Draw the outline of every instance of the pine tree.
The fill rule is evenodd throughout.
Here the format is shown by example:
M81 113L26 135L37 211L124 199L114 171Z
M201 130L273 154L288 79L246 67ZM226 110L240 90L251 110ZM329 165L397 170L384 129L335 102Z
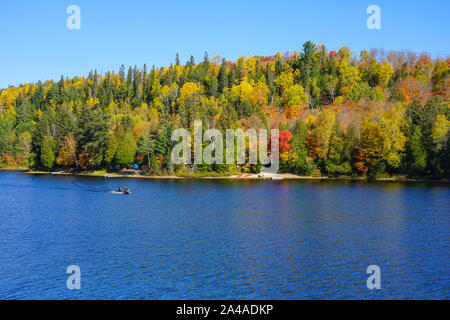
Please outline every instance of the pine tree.
M295 168L296 172L300 173L304 173L307 168L307 164L308 150L306 145L306 141L308 129L304 122L301 119L296 122L295 130L291 141L292 149L296 157L295 156L296 161L295 162Z
M60 103L60 96L58 84L54 84L56 83L52 84L46 96L46 102L50 104L51 105L56 105Z
M127 73L126 84L126 99L128 102L132 101L132 100L134 96L133 77L133 70L130 65Z
M231 88L234 84L235 86L237 78L236 73L236 69L234 65L233 68L229 71L228 76L228 87Z
M228 78L226 69L226 62L223 58L221 66L219 70L218 76L219 88L218 87L219 92L223 92L226 87L227 89L228 85Z
M21 100L17 102L17 113L16 134L19 135L26 131L31 131L33 127L33 109L31 104L28 99L24 99L26 100Z
M169 124L165 123L163 123L160 128L159 131L157 139L156 138L155 153L156 157L162 160L162 161L161 165L166 168L170 159L170 152L172 145L171 138L171 134L172 130Z
M133 72L133 86L135 101L134 99L134 104L136 107L140 106L142 99L142 77L141 72L137 69L136 65Z
M84 105L80 116L77 122L77 128L75 137L78 142L80 153L88 154L90 161L90 165L95 167L100 166L103 162L105 153L108 143L108 128L107 119L104 113L96 108L92 109Z
M189 61L187 63L188 66L191 67L195 66L195 60L193 56L191 54Z
M409 173L414 175L418 175L423 174L427 166L427 156L426 149L423 143L423 136L419 126L414 126L412 130L412 134L409 143L407 151L407 157L409 164Z
M315 52L315 45L311 41L307 41L303 46L303 52L300 57L300 62L301 82L302 86L306 87L309 79L317 76L317 67L313 59Z
M139 139L138 144L138 152L140 155L144 155L147 157L148 163L149 168L151 168L151 156L154 152L156 145L156 140L152 132L148 129L147 128L144 132L143 136Z
M218 91L218 80L216 76L214 74L210 76L207 82L207 87L208 95L213 97L217 97Z
M121 83L122 82L124 82L125 78L125 66L122 64L119 70L118 76L119 75Z
M63 108L58 108L55 113L56 136L57 142L62 143L66 137L73 133L75 129L75 121L73 113L71 113L68 107L61 107Z

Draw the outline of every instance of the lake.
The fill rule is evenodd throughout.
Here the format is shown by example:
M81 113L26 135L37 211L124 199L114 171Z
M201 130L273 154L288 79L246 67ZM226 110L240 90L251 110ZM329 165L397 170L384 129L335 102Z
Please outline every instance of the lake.
M0 299L450 299L450 189L448 184L347 181L285 181L200 180L182 179L172 180L83 178L69 176L35 175L0 171ZM68 265L78 265L81 271L81 290L69 290L66 285ZM381 271L381 289L369 290L366 285L369 265L378 265ZM127 185L132 191L132 195L118 195L107 192Z

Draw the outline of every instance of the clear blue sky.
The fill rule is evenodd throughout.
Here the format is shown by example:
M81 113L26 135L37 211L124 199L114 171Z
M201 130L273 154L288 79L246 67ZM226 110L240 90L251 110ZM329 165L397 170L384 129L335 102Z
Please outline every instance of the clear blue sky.
M200 1L156 0L144 1L130 0L124 1L84 0L0 1L0 88L38 80L57 79L63 74L70 77L87 75L91 68L103 73L109 70L118 71L121 64L142 66L145 62L149 67L170 65L178 51L183 64L191 54L199 61L207 50L210 57L217 55L233 60L242 55L272 55L276 53L301 49L301 44L308 40L335 50L346 44L357 54L361 49L380 48L399 50L408 49L417 52L427 51L434 56L447 56L450 52L450 18L450 0L417 1L413 0L360 0L320 1L286 0L270 1L260 0ZM373 3L381 8L382 30L368 30L366 26L366 8ZM66 28L67 13L65 8L76 3L81 9L81 30L70 30Z

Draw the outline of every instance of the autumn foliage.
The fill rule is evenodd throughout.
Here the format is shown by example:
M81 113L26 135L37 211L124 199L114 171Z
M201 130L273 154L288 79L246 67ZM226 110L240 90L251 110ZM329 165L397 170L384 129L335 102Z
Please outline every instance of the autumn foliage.
M447 176L450 164L449 132L450 60L441 58L432 59L428 54L377 50L362 50L356 60L349 47L329 51L325 47L308 41L300 49L267 56L241 56L235 61L229 61L219 56L210 59L206 52L201 62L196 62L192 56L183 64L177 56L173 64L165 67L121 67L119 71L100 74L93 70L88 76L25 84L0 90L0 158L2 165L24 165L38 169L94 170L100 168L114 170L137 162L149 174L184 172L218 173L259 172L261 165L218 165L176 166L170 162L170 153L174 145L170 135L176 128L185 128L192 133L194 120L200 120L204 130L214 128L224 133L228 129L280 129L279 142L282 171L311 175L351 176L356 175L418 175Z

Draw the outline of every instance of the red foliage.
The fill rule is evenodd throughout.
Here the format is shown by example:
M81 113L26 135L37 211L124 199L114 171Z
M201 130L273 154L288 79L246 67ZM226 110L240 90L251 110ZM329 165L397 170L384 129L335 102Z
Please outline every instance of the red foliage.
M274 60L274 56L265 56L261 58L261 62L265 62L272 61Z
M279 134L279 152L282 153L290 150L291 149L291 145L290 142L292 138L292 133L288 131L280 131Z

